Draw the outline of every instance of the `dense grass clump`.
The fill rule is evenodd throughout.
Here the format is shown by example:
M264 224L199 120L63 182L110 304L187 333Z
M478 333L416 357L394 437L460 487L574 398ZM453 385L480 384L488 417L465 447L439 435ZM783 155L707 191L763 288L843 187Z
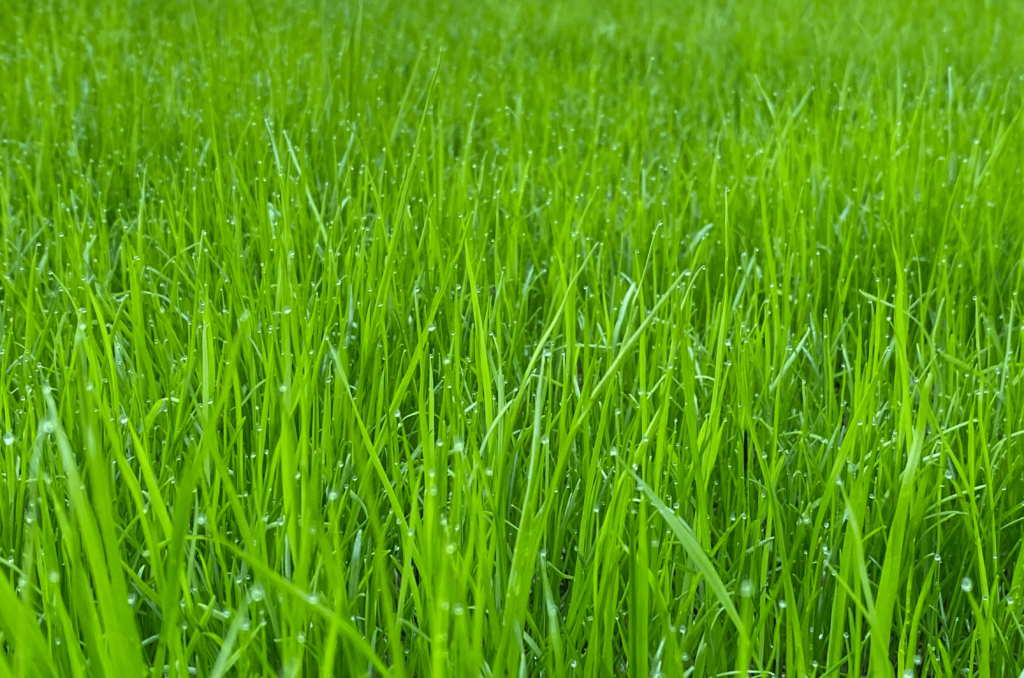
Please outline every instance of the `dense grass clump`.
M427 3L306 0L0 0L0 677L259 676L807 676L1018 676L1024 651L1024 269L1024 5L999 1L489 0Z

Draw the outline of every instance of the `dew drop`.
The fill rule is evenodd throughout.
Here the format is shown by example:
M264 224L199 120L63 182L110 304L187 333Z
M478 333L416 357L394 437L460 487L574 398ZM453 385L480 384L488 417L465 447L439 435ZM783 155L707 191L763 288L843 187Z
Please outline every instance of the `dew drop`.
M753 595L754 591L754 585L750 579L745 579L741 582L740 589L740 595L745 598L749 598Z

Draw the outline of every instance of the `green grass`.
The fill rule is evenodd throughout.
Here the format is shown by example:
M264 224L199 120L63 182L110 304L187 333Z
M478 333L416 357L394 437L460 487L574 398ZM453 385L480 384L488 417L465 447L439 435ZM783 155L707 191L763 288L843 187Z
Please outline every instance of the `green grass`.
M1018 676L1024 666L1024 266L1024 5L1007 1L490 0L429 3L307 0L0 0L0 677L254 676L736 676Z

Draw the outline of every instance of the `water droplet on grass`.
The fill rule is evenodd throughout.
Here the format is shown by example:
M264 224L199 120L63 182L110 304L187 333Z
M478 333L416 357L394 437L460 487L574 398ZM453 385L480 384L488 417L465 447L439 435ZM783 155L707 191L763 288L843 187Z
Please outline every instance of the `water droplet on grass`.
M973 582L970 577L964 577L961 582L961 589L966 593L970 593L973 589Z

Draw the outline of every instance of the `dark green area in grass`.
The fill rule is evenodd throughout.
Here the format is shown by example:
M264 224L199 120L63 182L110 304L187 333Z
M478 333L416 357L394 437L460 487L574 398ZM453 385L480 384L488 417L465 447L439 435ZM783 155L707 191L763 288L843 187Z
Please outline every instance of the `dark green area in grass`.
M438 2L0 0L0 677L445 676L808 676L1019 676L1024 649L1024 309L1017 293L1024 290L1024 4L998 1Z

